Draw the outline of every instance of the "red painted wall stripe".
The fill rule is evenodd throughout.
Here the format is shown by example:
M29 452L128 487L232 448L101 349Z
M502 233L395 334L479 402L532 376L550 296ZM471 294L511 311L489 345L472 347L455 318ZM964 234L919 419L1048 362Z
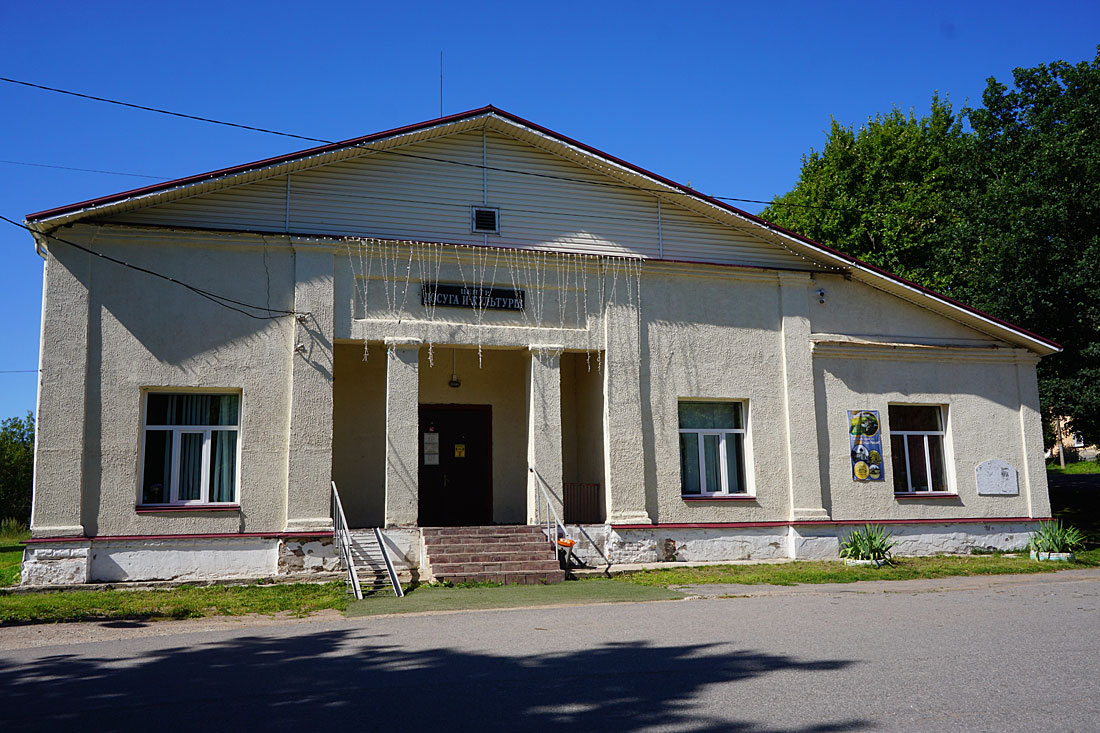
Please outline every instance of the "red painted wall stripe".
M1050 520L1052 518L1013 517L1011 518L963 518L941 519L890 519L868 520L819 520L783 521L696 523L627 524L615 524L609 525L616 530L704 529L764 528L768 527L809 526L845 526L869 524L896 525L1000 523L1031 523Z
M182 534L142 535L104 536L89 537L85 536L52 537L34 538L21 541L25 544L80 542L136 541L186 539L227 539L250 538L289 539L331 537L333 532L266 532L232 533Z

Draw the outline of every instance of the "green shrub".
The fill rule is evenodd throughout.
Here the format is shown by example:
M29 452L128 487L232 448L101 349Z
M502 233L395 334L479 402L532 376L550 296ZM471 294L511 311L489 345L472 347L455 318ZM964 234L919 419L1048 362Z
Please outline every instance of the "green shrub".
M0 519L0 540L9 541L18 541L29 537L29 530L26 523L13 517Z
M1084 548L1085 540L1084 534L1075 527L1065 525L1059 520L1040 523L1039 528L1031 534L1028 545L1029 550L1035 552L1045 552L1062 553L1073 552Z
M867 524L863 529L854 529L842 540L840 554L842 558L861 560L876 560L891 561L891 549L896 545L892 533L888 532L878 525Z

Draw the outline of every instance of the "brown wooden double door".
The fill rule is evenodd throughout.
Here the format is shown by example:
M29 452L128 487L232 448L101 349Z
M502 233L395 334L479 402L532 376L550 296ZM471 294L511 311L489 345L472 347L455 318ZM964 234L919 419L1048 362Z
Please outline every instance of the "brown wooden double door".
M490 405L436 405L426 404L419 407L419 462L418 475L419 497L418 526L469 526L492 524L492 415Z

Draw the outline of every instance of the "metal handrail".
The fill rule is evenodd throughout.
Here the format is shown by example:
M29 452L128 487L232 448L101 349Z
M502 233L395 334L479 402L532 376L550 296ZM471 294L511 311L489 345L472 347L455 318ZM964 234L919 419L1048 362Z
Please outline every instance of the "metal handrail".
M547 538L556 549L560 548L558 541L563 534L569 540L569 534L565 523L561 521L551 500L550 485L533 466L529 466L529 470L542 485L538 486L540 490L539 497L545 501L548 510L546 523L547 529ZM609 574L612 563L587 534L581 526L577 524L577 529L585 538L596 552L600 554L607 563L604 570L605 574ZM541 525L541 511L542 501L536 500L536 522ZM568 563L569 555L565 558Z
M404 597L404 593L400 583L395 569L385 545L383 535L380 528L376 527L374 529L375 537L379 547L386 566L391 585L397 597Z
M333 538L340 556L346 567L348 579L347 581L357 600L363 600L363 595L352 555L350 533L335 481L332 481L333 510Z
M543 525L541 509L544 500L547 508L546 517L546 529L548 541L557 549L559 548L558 540L563 536L568 537L568 533L553 504L549 484L533 466L529 466L529 470L537 479L536 484L540 491L536 500L536 521L539 525Z

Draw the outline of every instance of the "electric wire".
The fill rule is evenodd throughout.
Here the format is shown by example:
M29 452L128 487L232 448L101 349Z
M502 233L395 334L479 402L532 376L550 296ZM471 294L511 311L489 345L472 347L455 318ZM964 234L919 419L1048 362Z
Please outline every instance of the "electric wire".
M162 180L173 180L167 177L106 170L100 169L93 169L65 166L9 160L0 160L0 164L5 164L26 166L55 169L73 171L115 175L143 178Z
M724 201L850 212L854 211L878 215L889 213L853 207L840 207L824 205L794 203L718 195L711 195L692 190L658 189L635 185L588 179L493 166L422 155L399 151L369 147L369 143L342 142L194 115L87 94L0 76L0 81L61 94L190 120L329 145L343 145L376 153L381 153L484 170L594 185L611 188L619 188L658 194L692 197L703 196Z
M48 237L56 241L73 247L81 251L133 270L176 284L216 304L257 320L270 320L299 314L292 310L279 309L256 305L224 296L152 270L102 253L50 233L39 232L4 216L0 215L1 220L32 233ZM243 309L246 308L275 315L257 315Z

